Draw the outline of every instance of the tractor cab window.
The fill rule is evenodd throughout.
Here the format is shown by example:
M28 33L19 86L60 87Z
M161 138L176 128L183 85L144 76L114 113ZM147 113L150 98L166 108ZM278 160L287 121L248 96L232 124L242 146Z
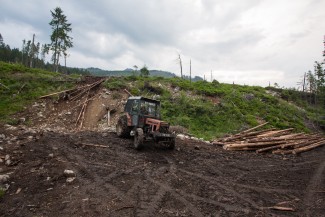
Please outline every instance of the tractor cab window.
M157 111L158 107L157 104L150 102L145 101L141 101L140 108L140 113L142 114L156 117L158 112Z

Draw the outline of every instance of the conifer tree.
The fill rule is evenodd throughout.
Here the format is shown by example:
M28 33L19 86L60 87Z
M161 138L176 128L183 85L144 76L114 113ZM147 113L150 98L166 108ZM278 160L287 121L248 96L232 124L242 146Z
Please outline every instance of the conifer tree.
M68 35L72 31L71 24L72 23L68 23L67 17L64 15L62 10L60 7L56 7L53 12L51 10L52 19L50 23L49 23L52 29L51 40L50 49L53 53L52 59L54 66L54 71L58 72L59 60L61 55L63 54L67 57L67 49L73 47L72 39L74 39Z

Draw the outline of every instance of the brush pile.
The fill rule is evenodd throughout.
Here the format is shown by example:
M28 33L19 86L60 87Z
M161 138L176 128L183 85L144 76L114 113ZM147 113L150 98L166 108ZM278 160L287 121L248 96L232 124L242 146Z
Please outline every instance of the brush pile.
M274 154L298 154L302 152L308 151L323 145L325 145L325 138L322 134L317 134L293 133L294 128L290 128L282 130L277 130L273 128L269 129L261 130L256 130L268 124L267 122L253 128L246 130L234 135L214 141L213 144L218 145L222 145L225 150L246 151L256 151L257 153L270 152Z

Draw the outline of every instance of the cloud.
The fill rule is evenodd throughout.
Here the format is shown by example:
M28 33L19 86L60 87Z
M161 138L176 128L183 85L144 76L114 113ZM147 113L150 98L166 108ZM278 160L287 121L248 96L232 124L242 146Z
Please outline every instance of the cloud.
M322 43L325 26L324 1L306 0L299 0L294 2L278 0L270 1L264 0L232 1L210 0L164 0L160 1L128 0L63 1L59 0L50 1L34 0L25 1L21 0L14 1L2 0L0 11L0 30L5 42L14 47L20 47L23 39L31 39L34 32L36 39L42 43L49 43L49 37L51 30L49 24L51 17L50 11L60 5L72 26L72 34L74 46L70 51L68 65L76 67L97 67L105 69L123 69L137 64L140 68L145 64L151 69L158 69L171 71L179 74L179 67L176 61L177 53L181 54L184 65L184 73L189 73L189 61L192 60L193 75L211 74L211 69L221 81L238 83L267 85L276 82L283 86L294 86L304 72L312 68L314 60L320 60L323 48Z

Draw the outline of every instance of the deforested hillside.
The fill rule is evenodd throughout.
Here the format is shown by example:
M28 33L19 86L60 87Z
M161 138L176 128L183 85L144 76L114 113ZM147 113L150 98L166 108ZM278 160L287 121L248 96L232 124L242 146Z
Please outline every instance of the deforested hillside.
M274 127L279 129L292 128L299 132L303 131L308 132L318 130L316 122L320 117L324 116L324 111L304 102L297 97L293 98L288 94L281 93L278 89L267 89L255 86L245 86L229 84L223 84L216 81L211 82L203 81L192 82L179 78L127 76L129 77L105 77L100 85L101 91L93 92L93 96L104 92L110 94L110 99L101 99L100 103L104 104L110 100L118 104L118 111L122 111L123 104L127 97L125 90L134 95L140 95L161 100L162 104L161 110L163 119L192 135L209 140L229 134L235 133L247 128L252 127L265 122L269 122L268 128ZM18 124L19 118L15 113L23 110L30 105L42 95L68 90L77 86L76 82L82 85L83 78L77 75L66 75L35 69L26 68L20 65L10 64L1 62L0 82L1 86L0 117L2 123ZM50 99L57 101L64 93L52 95ZM100 114L95 115L104 116L105 112L100 109L97 109ZM33 126L33 119L29 119L28 123ZM78 110L74 110L74 115L78 115ZM95 119L100 122L101 116ZM118 112L113 115L118 117ZM111 102L110 107L114 107ZM92 126L97 125L92 122Z

